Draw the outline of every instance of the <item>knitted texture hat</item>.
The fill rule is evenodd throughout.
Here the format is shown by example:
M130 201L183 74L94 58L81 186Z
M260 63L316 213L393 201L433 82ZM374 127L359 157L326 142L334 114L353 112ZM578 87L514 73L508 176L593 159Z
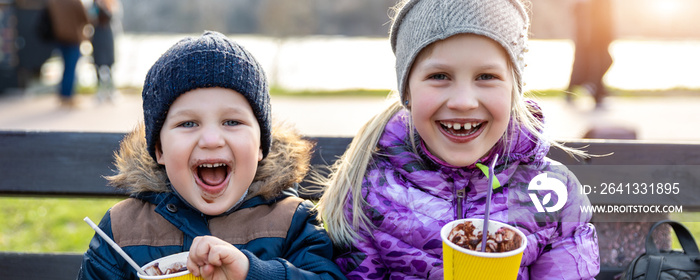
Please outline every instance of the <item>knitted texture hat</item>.
M469 33L485 36L499 43L507 51L516 73L516 81L519 91L522 92L522 75L525 65L523 53L527 51L527 44L529 17L521 1L516 0L410 0L400 9L395 17L390 30L390 40L393 51L396 57L396 71L398 83L398 88L402 100L406 100L406 85L410 69L416 57L421 50L432 43L462 33Z
M271 144L270 101L266 76L261 66L249 52L241 46L218 32L207 31L198 38L186 38L179 41L169 49L156 61L147 74L142 93L144 118L148 151L153 159L157 161L155 148L160 136L160 132L172 103L182 94L191 90L199 88L221 87L231 89L243 95L250 105L260 127L261 137L260 141L263 156L267 156Z

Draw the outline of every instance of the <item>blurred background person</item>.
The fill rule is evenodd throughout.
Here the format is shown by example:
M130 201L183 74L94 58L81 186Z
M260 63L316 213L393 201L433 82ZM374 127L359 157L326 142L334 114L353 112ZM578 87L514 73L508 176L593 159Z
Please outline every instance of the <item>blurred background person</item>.
M571 102L573 97L573 92L578 88L582 88L594 98L596 108L601 108L603 105L603 100L608 94L603 78L610 67L613 61L608 49L609 45L614 40L612 22L611 0L575 0L573 5L575 34L574 33L575 52L572 72L566 95L567 101Z
M94 0L93 4L89 12L91 22L94 28L94 32L91 41L93 47L92 54L97 80L97 93L96 97L99 103L106 102L113 102L115 98L115 94L112 72L112 67L115 61L115 33L119 28L119 23L118 16L121 11L119 0Z
M63 76L59 88L61 106L71 108L77 106L74 96L74 91L76 76L76 68L78 61L81 56L80 47L81 42L86 39L84 31L85 27L88 23L88 18L85 8L80 0L49 0L47 4L51 22L54 38L57 43L63 57L64 65Z

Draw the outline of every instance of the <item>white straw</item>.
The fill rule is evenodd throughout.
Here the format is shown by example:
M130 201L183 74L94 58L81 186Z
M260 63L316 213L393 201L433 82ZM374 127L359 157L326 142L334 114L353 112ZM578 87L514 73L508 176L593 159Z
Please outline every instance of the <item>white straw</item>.
M487 195L485 207L485 212L484 219L482 227L482 241L481 252L485 252L488 236L489 219L490 209L490 205L492 197L493 189L493 182L495 174L494 169L499 156L498 154L495 154L494 158L488 169L488 182Z
M84 217L84 221L93 228L98 235L99 235L110 245L141 275L147 275L146 272L141 269L124 251L95 224L87 217Z

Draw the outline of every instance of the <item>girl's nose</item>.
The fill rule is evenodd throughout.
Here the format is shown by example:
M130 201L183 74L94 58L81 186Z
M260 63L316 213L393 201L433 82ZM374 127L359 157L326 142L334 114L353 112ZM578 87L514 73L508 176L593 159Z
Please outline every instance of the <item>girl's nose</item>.
M462 85L454 88L454 89L448 96L447 107L452 110L468 110L472 109L477 108L479 104L478 95L475 89L467 85Z
M220 130L216 128L212 127L208 127L203 129L199 139L198 145L202 148L217 148L225 145L225 141L223 136Z

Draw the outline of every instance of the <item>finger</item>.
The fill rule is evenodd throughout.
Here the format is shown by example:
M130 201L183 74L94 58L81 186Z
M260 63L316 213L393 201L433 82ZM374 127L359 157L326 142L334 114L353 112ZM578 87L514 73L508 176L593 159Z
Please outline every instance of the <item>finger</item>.
M196 277L201 276L199 267L192 259L188 257L187 263L187 267L188 271L194 275Z
M190 260L196 264L197 264L201 261L201 257L202 257L199 252L201 246L198 238L195 238L193 241L191 246L190 246L188 258L188 264Z
M191 273L195 276L200 276L199 271L199 266L197 262L197 258L195 251L197 247L197 243L193 241L193 243L190 249L187 260L187 267L190 272Z
M198 237L193 240L193 244L190 248L190 257L193 262L199 266L202 266L206 264L211 248L211 240L206 237Z
M222 245L212 246L207 258L207 263L217 266L221 266L222 264L222 260L221 262L222 255L226 255L226 252Z
M208 258L208 262L214 265L220 266L234 263L238 259L245 258L245 255L238 249L234 245L228 244L213 246L210 250Z
M213 265L216 269L221 271L216 273L217 277L225 277L223 279L227 279L231 277L234 279L244 279L248 272L249 260L238 248L230 244L225 245L217 246L212 247L209 254L209 264Z
M200 274L202 278L207 279L214 279L215 275L215 267L209 264L207 264L199 268Z

